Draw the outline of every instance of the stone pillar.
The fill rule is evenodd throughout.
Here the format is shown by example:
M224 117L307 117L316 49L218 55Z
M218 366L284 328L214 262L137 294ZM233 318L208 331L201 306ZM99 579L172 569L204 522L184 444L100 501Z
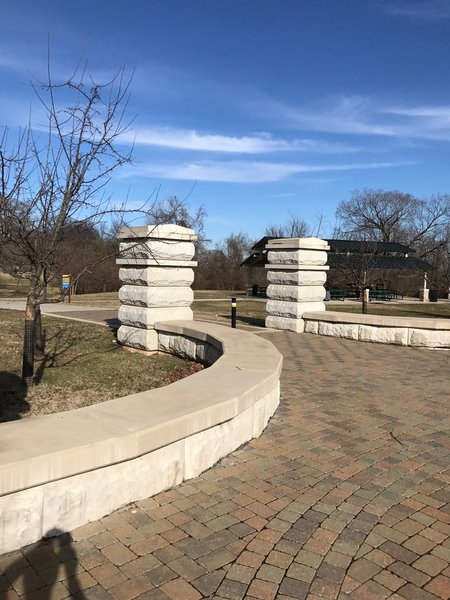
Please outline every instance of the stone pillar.
M423 284L424 282L423 288L419 290L419 297L422 302L429 302L429 296L428 281L427 272L424 272L424 277Z
M193 300L193 292L190 286L195 278L193 268L198 264L192 260L195 252L194 242L197 238L193 230L175 225L152 225L120 229L118 236L120 243L120 255L116 262L120 266L119 275L122 285L119 292L120 306L118 315L121 325L118 331L118 341L124 345L149 351L158 350L158 337L154 328L155 322L171 320L193 320L193 314L190 306Z
M427 288L423 288L419 290L419 299L423 302L429 302L429 289Z
M268 283L267 294L268 298L267 307L266 327L292 331L300 333L304 331L303 313L310 311L324 311L326 273L329 268L326 264L329 247L326 241L316 238L284 238L270 240L266 246L268 252L267 277Z

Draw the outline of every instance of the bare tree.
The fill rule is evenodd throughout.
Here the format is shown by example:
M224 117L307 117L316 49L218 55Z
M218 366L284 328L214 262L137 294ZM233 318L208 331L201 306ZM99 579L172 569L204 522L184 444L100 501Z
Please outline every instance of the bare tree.
M450 217L450 195L436 195L427 200L421 199L395 190L389 191L366 189L361 191L353 191L350 200L340 202L336 211L337 225L337 231L340 236L350 239L360 239L389 242L397 242L413 245L429 245L430 238L436 242L430 246L445 245L446 233Z
M244 275L240 265L249 253L253 244L249 237L243 233L229 235L222 243L216 245L216 261L215 270L216 278L221 284L217 289L240 290L244 288Z
M405 224L412 220L419 206L419 200L409 194L405 194L398 191L389 191L366 189L361 191L356 190L352 192L350 200L340 202L336 211L339 230L340 235L347 238L357 236L361 239L380 241L401 241Z
M272 224L267 227L264 232L265 236L285 238L307 237L311 234L309 225L301 218L296 215L291 213L288 222L282 225L274 225Z
M423 199L396 191L388 191L368 189L352 192L351 198L340 203L336 211L337 225L335 236L366 241L399 242L416 249L416 256L429 262L434 266L433 276L435 285L443 287L448 279L448 250L450 242L450 195L446 194L435 195L428 199Z
M40 304L45 299L47 286L53 282L64 257L63 247L66 233L75 222L96 225L111 217L127 213L126 207L114 205L106 194L105 187L115 170L131 160L131 150L120 147L120 138L130 125L124 121L124 111L127 105L129 81L122 69L107 84L98 84L83 72L57 84L52 78L49 69L46 83L32 84L46 116L46 125L44 134L30 123L14 148L10 148L6 132L0 142L0 258L2 268L10 273L16 264L28 272L29 284L26 302L22 376L25 387L32 385L34 369L35 325L40 313Z
M173 224L194 229L199 238L204 238L204 227L207 214L202 205L195 210L191 210L187 205L186 200L182 200L173 195L162 201L156 201L150 209L148 213L148 218L151 223L156 225L161 224Z

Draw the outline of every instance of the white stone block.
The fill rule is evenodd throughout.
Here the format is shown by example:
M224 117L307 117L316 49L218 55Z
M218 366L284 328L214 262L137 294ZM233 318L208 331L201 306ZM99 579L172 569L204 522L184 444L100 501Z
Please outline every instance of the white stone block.
M198 240L194 230L189 228L173 224L159 224L161 225L152 224L152 225L129 227L127 226L120 229L117 236L120 239L128 239L132 240L137 239L151 238L170 239L184 241L193 241Z
M150 258L154 260L189 261L192 259L195 253L195 245L191 242L183 242L168 240L143 240L129 241L127 240L120 243L119 248L120 258Z
M42 488L38 487L0 497L0 554L14 550L34 542L40 538L45 532L42 528L42 505L43 497Z
M159 342L159 349L162 351L172 353L176 355L188 358L207 365L212 365L222 355L222 351L211 344L200 340L178 335L159 332L158 336Z
M160 321L183 320L193 320L193 313L191 309L187 307L159 308L149 308L123 305L119 308L118 317L122 324L134 327L148 329L153 328L156 322Z
M359 325L357 324L335 323L319 322L318 327L318 331L319 335L323 335L341 338L345 338L349 339L358 340L359 330Z
M364 325L359 325L359 340L367 342L375 342L379 343L401 345L406 346L408 343L408 328L400 328L380 327Z
M417 347L442 348L450 348L450 330L435 330L417 329L411 328L409 331L409 345Z
M270 284L302 286L321 286L325 284L327 277L326 271L291 270L284 271L282 270L270 270L269 268L267 275L267 280Z
M146 329L121 325L118 330L117 337L119 343L125 346L147 351L158 351L158 333L153 329Z
M133 501L140 500L181 483L184 469L184 441L180 441L138 458L50 483L44 486L44 497L42 519L44 532L56 528L69 531L83 524L101 517Z
M267 288L267 295L269 299L297 302L321 302L324 300L326 292L324 286L306 286L284 285L270 284Z
M300 318L304 312L321 311L325 311L325 304L322 302L290 302L278 300L268 300L266 307L267 313L270 315L294 318Z
M133 267L156 267L160 268L164 267L185 268L193 268L198 266L197 261L162 260L148 257L121 257L116 259L116 265L123 266L128 268Z
M136 491L137 494L136 499L144 499L155 494L178 485L183 481L185 453L185 440L181 440L144 455L137 459L138 468L135 474L130 475L129 480L136 476L141 480L138 483L139 487Z
M265 398L265 413L266 425L268 422L271 416L272 417L279 405L280 399L280 383L279 380L276 386Z
M308 266L317 266L326 265L327 259L327 252L312 250L281 250L277 251L268 251L268 260L269 264L279 265L277 264Z
M167 307L189 307L193 301L194 295L191 287L152 287L133 285L123 285L119 291L119 298L122 303L128 305L152 308Z
M190 268L172 267L142 267L139 266L135 267L125 267L119 269L119 279L125 284L158 287L188 287L194 282L194 270Z
M304 331L305 333L318 334L318 325L319 325L317 321L309 320L309 319L304 321L305 323Z
M305 238L276 238L269 240L265 247L268 249L298 249L321 250L326 251L330 249L328 243L324 240L314 237L309 237Z
M165 352L172 353L178 356L194 360L196 359L197 351L197 341L191 338L162 333L159 333L158 337L159 345L159 350Z
M268 315L265 320L265 326L268 328L291 331L298 333L304 333L304 320L297 318L293 318L278 316Z
M206 469L212 466L219 460L253 437L253 417L252 406L232 420L204 431L196 434L185 439L185 462L184 479L190 479L197 476Z
M253 427L252 436L255 438L260 436L265 427L267 423L265 416L265 402L263 398L253 404Z
M207 343L198 343L196 349L197 354L195 360L203 364L211 365L215 363L222 355L222 351L217 348L211 344Z

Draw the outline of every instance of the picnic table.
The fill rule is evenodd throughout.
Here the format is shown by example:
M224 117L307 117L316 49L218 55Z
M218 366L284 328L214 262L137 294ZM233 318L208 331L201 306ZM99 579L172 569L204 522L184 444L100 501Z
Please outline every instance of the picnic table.
M388 289L371 289L369 292L369 300L380 300L389 301L393 299L403 299L403 295L398 292L399 291ZM354 289L350 288L343 288L339 289L332 289L328 290L330 300L344 300L348 298L356 299L360 298L360 294L359 290Z

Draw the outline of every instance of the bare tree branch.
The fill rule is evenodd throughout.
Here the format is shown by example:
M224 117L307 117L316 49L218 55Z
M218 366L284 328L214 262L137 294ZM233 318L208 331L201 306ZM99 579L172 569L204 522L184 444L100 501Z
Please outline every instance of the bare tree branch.
M106 220L124 220L127 215L138 212L142 213L146 205L130 212L125 205L115 204L106 192L106 187L116 169L131 161L132 148L123 148L120 137L128 131L131 123L125 119L131 79L122 67L108 83L101 84L86 75L86 67L63 82L54 82L49 58L46 82L33 82L32 87L47 117L47 127L45 132L33 128L31 122L19 136L16 146L10 147L6 130L0 140L0 266L11 273L17 265L28 274L30 281L26 304L23 381L27 386L31 384L33 373L34 323L38 305L46 299L47 287L59 273L67 257L64 244L70 227L75 223L98 225ZM75 277L77 281L90 265L84 264ZM99 260L98 256L90 260L95 263Z

